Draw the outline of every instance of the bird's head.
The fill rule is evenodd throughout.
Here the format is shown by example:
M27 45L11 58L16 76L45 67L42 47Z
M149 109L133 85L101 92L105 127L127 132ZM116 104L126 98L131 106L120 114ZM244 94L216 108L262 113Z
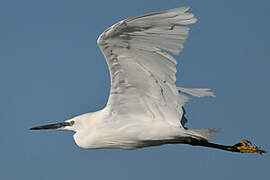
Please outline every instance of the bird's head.
M85 114L71 118L71 119L66 120L63 122L56 123L50 124L45 125L37 126L30 128L30 130L48 130L52 129L59 130L67 130L76 132L80 131L84 131L86 129L83 127L88 127L88 123L92 122L88 120L90 120L92 119L91 116L92 113L87 113ZM91 128L91 125L90 126Z
M92 143L91 135L94 134L96 126L101 122L99 118L100 117L95 115L99 113L87 113L82 115L74 117L70 119L63 122L50 124L39 126L33 127L29 129L32 130L65 130L74 131L75 133L73 136L74 139L76 144L80 147L84 148L88 148L92 147L93 141Z

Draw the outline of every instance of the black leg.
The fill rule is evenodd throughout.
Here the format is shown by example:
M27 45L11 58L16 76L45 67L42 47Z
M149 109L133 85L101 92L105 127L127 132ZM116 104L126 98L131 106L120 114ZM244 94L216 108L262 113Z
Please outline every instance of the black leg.
M244 140L232 146L223 145L212 143L211 143L205 140L201 140L193 138L187 138L186 144L188 144L194 146L202 146L206 147L219 149L233 152L250 153L258 153L260 154L265 153L267 152L263 150L258 148L257 146L251 144L248 140Z

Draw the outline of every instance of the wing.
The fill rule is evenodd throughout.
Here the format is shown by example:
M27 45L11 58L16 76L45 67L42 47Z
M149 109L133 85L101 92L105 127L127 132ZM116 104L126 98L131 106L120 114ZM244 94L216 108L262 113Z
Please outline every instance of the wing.
M181 127L180 121L183 114L182 106L189 99L179 92L175 84L176 78L176 67L177 61L169 54L172 53L176 55L182 51L184 43L190 30L185 25L195 23L196 19L193 14L186 12L190 7L181 7L174 9L148 14L124 20L112 26L100 35L97 42L105 57L110 70L111 82L111 89L107 107L111 113L126 115L143 116L147 119L158 121L163 121L175 126Z

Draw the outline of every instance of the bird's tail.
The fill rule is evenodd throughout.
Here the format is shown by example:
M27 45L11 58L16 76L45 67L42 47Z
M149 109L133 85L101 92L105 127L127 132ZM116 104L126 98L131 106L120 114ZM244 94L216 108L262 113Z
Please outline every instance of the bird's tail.
M189 135L194 136L192 137L197 138L202 139L200 138L207 140L207 141L211 139L217 131L217 129L192 129L188 128L187 130Z

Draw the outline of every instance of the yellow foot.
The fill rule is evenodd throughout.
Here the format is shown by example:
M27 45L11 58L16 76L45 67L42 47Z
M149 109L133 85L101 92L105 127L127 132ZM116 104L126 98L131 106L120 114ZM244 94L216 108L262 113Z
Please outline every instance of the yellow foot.
M235 147L242 153L260 153L258 154L266 153L266 151L258 148L257 146L253 145L252 144L250 141L247 140L243 140L238 143L233 146Z

